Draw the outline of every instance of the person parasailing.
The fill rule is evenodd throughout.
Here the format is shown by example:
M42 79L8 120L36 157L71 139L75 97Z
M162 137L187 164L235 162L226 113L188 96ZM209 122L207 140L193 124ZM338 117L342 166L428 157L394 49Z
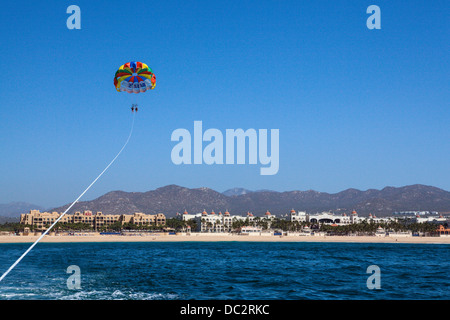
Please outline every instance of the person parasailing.
M131 61L119 67L115 74L114 81L115 88L119 92L136 93L142 93L155 88L156 84L156 77L151 68L149 68L147 64L137 61ZM131 108L132 112L138 111L138 104L133 104Z

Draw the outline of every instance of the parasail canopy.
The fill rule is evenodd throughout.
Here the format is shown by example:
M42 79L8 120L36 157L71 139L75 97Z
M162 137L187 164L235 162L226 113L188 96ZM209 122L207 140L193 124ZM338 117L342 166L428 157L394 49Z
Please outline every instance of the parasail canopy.
M156 85L156 77L151 68L149 68L147 64L137 61L131 61L119 67L119 68L116 72L114 79L114 84L118 92L139 93L146 92L147 90L154 89Z

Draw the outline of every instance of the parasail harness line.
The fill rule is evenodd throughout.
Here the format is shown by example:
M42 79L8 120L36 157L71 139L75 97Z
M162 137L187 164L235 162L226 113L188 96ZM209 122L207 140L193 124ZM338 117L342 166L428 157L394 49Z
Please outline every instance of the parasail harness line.
M12 271L17 264L25 257L42 238L56 225L59 221L81 198L97 181L108 169L115 161L126 147L132 135L134 126L135 118L135 113L133 113L132 123L129 135L126 141L120 150L112 160L103 170L92 182L78 197L64 212L61 216L57 218L55 222L26 250L22 255L0 278L0 282L8 275L10 271Z

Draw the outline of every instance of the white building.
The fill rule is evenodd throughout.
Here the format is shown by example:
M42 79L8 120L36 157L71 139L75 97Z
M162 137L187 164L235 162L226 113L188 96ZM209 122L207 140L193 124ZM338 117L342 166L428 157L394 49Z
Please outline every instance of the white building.
M263 230L259 227L249 226L245 226L240 228L240 233L244 235L261 235L262 231Z
M436 223L444 223L448 220L441 215L439 217L433 216L422 217L418 215L413 219L413 220L418 223L423 223L427 222Z
M291 210L290 215L290 221L293 222L295 221L302 222L325 224L346 225L360 223L364 221L378 223L385 223L397 220L397 218L391 217L379 218L371 214L367 217L360 217L354 209L350 215L344 213L341 215L336 215L330 212L325 212L313 214L307 214L306 212L302 211L295 212L295 210Z
M308 219L309 215L304 211L300 211L296 212L295 211L293 208L290 212L290 221L293 222L297 221L300 222L306 222L310 221Z
M306 227L303 227L299 235L302 236L310 236L312 234L311 230L308 226L304 226Z
M423 216L428 215L436 215L440 214L436 211L402 211L398 212L394 212L393 215L396 216L408 216L413 217L419 215Z
M379 226L376 231L375 234L375 236L382 237L386 236L386 231L380 226Z
M248 221L248 225L254 225L260 221L268 221L268 226L270 229L270 223L275 217L275 215L272 215L268 210L263 217L255 217L250 211L245 215L231 215L228 210L224 213L220 212L216 214L214 211L208 214L205 209L202 213L190 214L186 211L182 214L176 216L180 219L184 221L192 220L196 221L198 227L196 231L205 232L231 232L233 228L232 227L234 221Z
M295 212L295 210L291 210L290 215L290 221L292 222L296 221L300 222L332 224L341 225L346 225L354 223L358 223L366 219L362 217L359 217L355 210L351 215L347 217L347 214L337 215L329 212L325 212L313 214L307 214L306 212L302 211Z
M398 219L393 217L379 218L374 215L370 214L369 213L369 217L366 219L368 222L381 223L386 223L397 220Z

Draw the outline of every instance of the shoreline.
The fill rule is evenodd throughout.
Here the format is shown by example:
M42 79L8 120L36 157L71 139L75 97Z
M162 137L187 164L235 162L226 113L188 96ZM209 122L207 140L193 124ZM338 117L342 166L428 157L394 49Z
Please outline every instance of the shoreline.
M42 243L73 243L102 242L239 242L313 242L346 243L406 243L429 244L450 244L450 237L404 237L388 236L384 237L374 236L307 236L289 235L285 236L261 235L250 235L208 234L174 235L161 234L156 235L134 235L130 236L120 235L46 235L39 241ZM0 238L0 244L5 243L34 243L40 236L16 236L2 235Z

